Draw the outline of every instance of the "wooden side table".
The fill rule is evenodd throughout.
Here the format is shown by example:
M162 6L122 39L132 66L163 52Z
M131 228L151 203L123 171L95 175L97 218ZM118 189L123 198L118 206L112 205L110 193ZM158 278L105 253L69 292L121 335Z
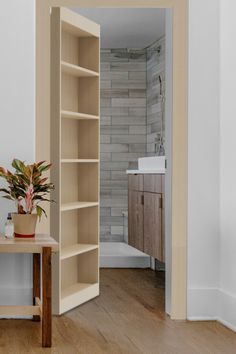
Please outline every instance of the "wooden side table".
M0 316L9 315L32 315L34 321L40 321L40 317L42 320L42 347L51 347L52 341L52 308L51 304L52 298L52 282L51 259L52 253L58 252L59 245L54 239L47 235L36 235L35 238L29 239L7 239L4 237L0 236L0 253L33 253L33 306L0 306ZM40 298L41 288L40 279L41 255L42 253L42 303Z

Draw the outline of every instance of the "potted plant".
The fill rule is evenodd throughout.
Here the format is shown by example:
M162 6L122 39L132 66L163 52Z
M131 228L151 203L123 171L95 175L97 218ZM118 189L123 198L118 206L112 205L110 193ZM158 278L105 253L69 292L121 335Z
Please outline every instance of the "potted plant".
M47 182L48 178L42 176L44 172L50 169L51 165L43 161L29 165L24 162L17 159L13 159L12 166L15 170L14 174L0 166L0 176L6 181L8 186L5 188L1 188L0 191L5 193L2 197L16 202L17 212L12 214L14 225L14 231L15 237L34 237L36 228L37 218L41 219L42 213L47 216L45 211L40 204L42 202L53 202L49 199L47 197L50 191L54 189L54 185Z

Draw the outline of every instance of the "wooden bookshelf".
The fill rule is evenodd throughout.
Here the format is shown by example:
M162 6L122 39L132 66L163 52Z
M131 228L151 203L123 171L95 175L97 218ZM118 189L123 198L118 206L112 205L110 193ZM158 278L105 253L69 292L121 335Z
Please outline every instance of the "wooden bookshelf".
M51 179L55 186L55 190L52 197L57 202L51 205L51 234L59 243L59 255L54 257L53 268L53 314L61 314L99 295L99 264L98 260L99 250L99 124L100 104L99 89L100 55L100 26L93 22L65 8L52 8L51 19L51 125L51 160L53 164Z

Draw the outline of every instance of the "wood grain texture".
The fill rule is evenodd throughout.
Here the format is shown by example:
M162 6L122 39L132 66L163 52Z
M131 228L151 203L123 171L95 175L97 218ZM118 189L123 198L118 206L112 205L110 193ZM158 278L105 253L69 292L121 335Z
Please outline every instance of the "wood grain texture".
M134 191L130 190L129 193L128 209L129 221L128 243L132 246L142 251L143 251L144 244L143 221L144 212L142 200L143 198L143 193L141 192Z
M59 247L57 242L51 237L47 235L39 234L35 234L37 235L33 238L25 238L27 239L16 238L8 239L1 235L0 236L0 253L42 253L42 248L45 247L51 247L51 248L53 252L57 252Z
M52 306L51 301L52 303L52 280L51 257L51 248L49 247L44 247L43 249L42 260L42 273L43 291L42 314L42 346L45 347L51 347L52 341Z
M154 193L144 193L144 248L144 252L149 255L160 261L163 261L162 256L163 252L162 251L162 212L161 205L162 195Z
M36 305L36 298L39 298L40 300L40 261L41 257L40 254L33 254L33 305ZM34 321L40 321L40 316L36 316L36 315L32 317Z
M144 191L147 192L158 193L160 194L164 192L164 190L162 187L162 175L158 174L145 174L144 177Z
M139 191L143 191L143 175L139 174L136 175L132 174L133 175L128 175L128 186L129 190Z
M126 269L101 269L101 296L69 312L62 316L53 318L53 347L47 350L41 348L40 323L23 320L0 320L0 353L33 354L42 354L48 352L54 354L179 354L235 354L236 334L216 322L199 322L173 321L164 313L164 280L162 272L156 273L150 270Z

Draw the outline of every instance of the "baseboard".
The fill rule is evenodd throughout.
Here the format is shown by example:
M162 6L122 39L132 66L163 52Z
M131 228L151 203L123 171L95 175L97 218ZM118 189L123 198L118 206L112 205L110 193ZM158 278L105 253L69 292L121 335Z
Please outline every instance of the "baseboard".
M27 288L13 287L0 287L0 305L32 305L32 289L31 287ZM18 319L27 319L33 317L31 316L0 316L0 319L7 319L11 318Z
M236 296L233 294L222 289L219 289L219 304L218 321L227 327L236 332Z
M215 320L218 313L219 293L217 288L192 288L188 289L187 300L188 298L187 311L187 319L192 320Z
M197 288L193 288L188 290L188 312L187 319L190 321L217 321L228 328L235 332L236 332L236 296L232 294L221 289L213 288L207 288L203 289Z

